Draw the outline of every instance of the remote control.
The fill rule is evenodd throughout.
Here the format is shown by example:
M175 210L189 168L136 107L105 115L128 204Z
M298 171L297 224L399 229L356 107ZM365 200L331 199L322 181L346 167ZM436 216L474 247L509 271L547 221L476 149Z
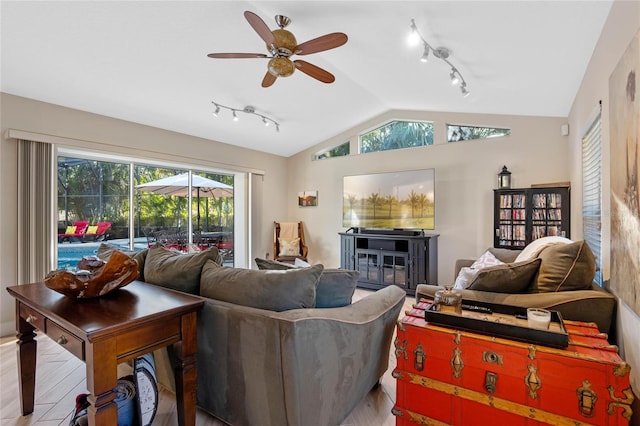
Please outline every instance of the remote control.
M490 308L479 306L474 305L462 304L462 309L466 310L471 311L489 314L492 314L492 310Z

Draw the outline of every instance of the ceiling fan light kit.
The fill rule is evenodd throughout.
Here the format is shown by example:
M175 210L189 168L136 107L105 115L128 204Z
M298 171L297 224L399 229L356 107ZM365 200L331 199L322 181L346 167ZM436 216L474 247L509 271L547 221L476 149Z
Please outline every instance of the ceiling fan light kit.
M234 58L268 58L267 71L262 81L262 87L270 87L278 77L289 77L297 69L315 79L324 83L333 83L336 79L332 74L321 68L302 60L293 60L289 58L294 55L306 55L332 49L344 45L349 38L343 33L332 33L298 44L294 35L284 28L292 21L284 15L275 15L275 21L279 28L272 31L259 16L249 11L245 11L244 15L249 24L263 40L266 44L267 51L272 55L253 53L213 53L206 55L211 58L227 59Z
M459 85L463 97L467 97L470 93L467 88L467 84L464 78L458 69L448 59L451 53L449 49L445 47L440 47L434 48L426 41L419 31L415 23L414 19L411 19L411 32L408 41L410 45L416 45L422 43L424 49L420 61L423 62L428 62L430 52L432 52L433 56L445 62L451 69L450 73L451 85Z
M220 115L221 108L232 112L232 120L236 122L239 121L238 111L249 115L253 115L259 117L264 125L268 128L272 123L275 127L278 133L281 125L273 119L263 114L256 112L255 107L251 106L246 106L241 109L234 108L220 104L212 100L212 104L215 105L215 110L213 114L216 118Z

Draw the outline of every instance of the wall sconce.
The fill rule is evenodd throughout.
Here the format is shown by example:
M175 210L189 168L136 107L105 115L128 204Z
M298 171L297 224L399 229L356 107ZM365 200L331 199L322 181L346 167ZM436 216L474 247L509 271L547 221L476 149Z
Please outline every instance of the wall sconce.
M507 189L511 188L511 175L512 173L507 169L506 165L502 167L502 171L498 174L498 188L501 189Z

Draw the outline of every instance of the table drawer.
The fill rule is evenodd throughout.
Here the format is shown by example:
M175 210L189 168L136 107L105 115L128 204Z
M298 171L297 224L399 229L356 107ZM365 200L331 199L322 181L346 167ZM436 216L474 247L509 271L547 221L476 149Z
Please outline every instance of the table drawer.
M51 320L47 319L45 334L78 358L85 361L84 341Z
M19 308L19 313L20 317L24 319L28 323L37 329L41 331L45 331L45 317L36 311L32 309L28 306L20 303Z

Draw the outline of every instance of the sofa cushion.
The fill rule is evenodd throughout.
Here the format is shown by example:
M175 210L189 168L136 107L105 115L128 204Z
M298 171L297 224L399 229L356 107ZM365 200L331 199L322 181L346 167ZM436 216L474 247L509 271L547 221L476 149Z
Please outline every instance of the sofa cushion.
M562 291L583 290L590 289L595 275L596 264L594 255L585 241L581 240L568 244L558 244L547 247L540 252L539 257L542 261L532 291L537 293Z
M485 253L468 267L461 268L456 278L454 285L454 289L464 289L468 287L473 280L474 280L481 269L502 264L505 263L500 260L491 252L488 249Z
M256 258L254 259L259 270L279 270L296 269L297 267L292 264L288 263L280 262L275 260Z
M170 250L158 244L149 249L144 266L144 277L146 282L157 285L193 294L199 294L200 278L202 268L209 259L220 266L222 263L222 259L218 252L217 248L212 247L204 251L193 253L181 253Z
M323 265L317 265L307 268L300 268L285 270L256 270L237 268L221 267L213 262L207 262L203 268L200 280L200 295L206 297L240 305L275 311L282 311L301 308L315 308L316 288L324 269Z
M105 243L101 243L96 253L97 257L105 261L109 260L114 250L118 250L128 255L138 262L138 275L137 280L144 281L144 267L146 258L148 251L148 247L140 251L133 251L123 250L116 246Z
M296 256L300 255L300 238L296 238L292 240L286 240L282 238L278 238L279 247L279 251L278 256Z
M534 277L540 266L541 260L536 258L523 262L507 263L482 269L473 280L468 287L469 290L476 290L503 293L524 293L530 286Z
M536 239L530 243L520 252L514 262L520 262L538 257L539 253L546 248L552 245L559 244L566 244L574 242L569 239L563 237L557 236L550 236Z
M316 308L329 308L346 306L350 304L356 287L360 272L352 270L325 268L321 276L316 291ZM255 258L256 265L262 270L279 270L298 269L294 265L267 259Z
M316 308L330 308L346 306L351 304L353 295L356 287L357 281L360 275L358 271L353 270L331 269L325 269L320 277L316 293Z

